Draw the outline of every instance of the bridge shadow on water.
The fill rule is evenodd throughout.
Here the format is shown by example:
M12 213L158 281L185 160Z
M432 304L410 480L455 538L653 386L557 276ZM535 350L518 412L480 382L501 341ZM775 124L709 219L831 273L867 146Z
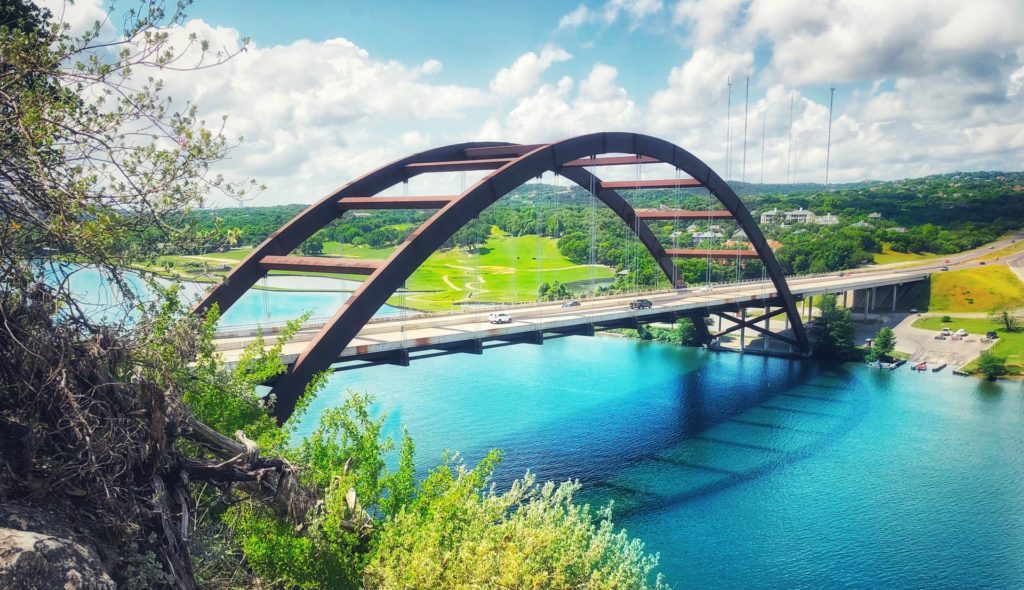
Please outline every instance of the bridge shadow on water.
M579 499L598 507L614 501L616 518L646 514L719 492L766 475L818 453L852 430L866 413L868 400L851 385L853 377L841 367L803 361L702 351L697 362L687 367L672 385L674 391L656 395L669 403L636 409L643 394L628 396L630 407L600 408L619 415L595 425L597 418L583 411L578 419L559 425L561 439L568 442L561 449L524 447L524 437L517 435L519 451L508 456L500 472L510 478L531 466L542 479L578 478L584 486Z

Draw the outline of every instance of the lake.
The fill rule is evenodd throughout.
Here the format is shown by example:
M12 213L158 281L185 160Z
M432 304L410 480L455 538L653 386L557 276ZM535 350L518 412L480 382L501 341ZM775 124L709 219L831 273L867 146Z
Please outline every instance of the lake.
M569 337L538 346L520 345L486 351L482 356L455 355L413 362L410 367L383 366L337 373L309 413L338 404L346 388L373 393L393 435L405 424L416 442L419 470L435 466L447 447L475 463L491 447L506 452L497 480L503 486L530 468L541 479L579 479L584 485L582 499L598 505L614 500L617 523L661 555L661 570L678 587L743 588L837 587L1024 588L1024 385L1020 382L987 383L943 373L892 371L707 351L608 337ZM300 426L300 433L313 428L309 417Z

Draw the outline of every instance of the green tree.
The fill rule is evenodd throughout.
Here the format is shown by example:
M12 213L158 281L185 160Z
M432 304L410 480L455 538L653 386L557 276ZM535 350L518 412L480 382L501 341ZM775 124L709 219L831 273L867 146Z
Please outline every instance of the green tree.
M989 319L994 322L1002 325L1006 332L1014 332L1018 330L1020 325L1020 318L1015 315L1009 310L1002 310L991 313Z
M994 380L1000 376L1008 374L1005 359L988 352L983 352L978 359L978 369L988 380Z
M835 294L824 294L819 300L820 316L814 321L809 330L814 342L814 354L820 358L836 360L847 360L855 357L854 326L849 310L838 307Z
M884 360L893 352L895 345L895 337L893 331L887 326L883 326L878 332L873 340L872 347L865 359L870 362Z

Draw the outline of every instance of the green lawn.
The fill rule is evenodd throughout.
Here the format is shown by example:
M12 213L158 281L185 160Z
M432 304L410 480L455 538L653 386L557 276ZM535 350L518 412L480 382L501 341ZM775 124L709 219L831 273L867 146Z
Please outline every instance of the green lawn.
M913 327L936 331L940 331L943 327L947 327L954 331L960 328L964 328L972 335L976 337L982 337L989 331L996 331L999 337L990 350L995 355L1006 358L1007 366L1013 374L1024 374L1024 330L1019 330L1015 332L1007 332L1001 325L987 319L977 318L962 318L952 317L953 322L943 323L940 317L926 317L913 322ZM973 361L963 368L970 372L974 370L975 362Z
M964 311L985 312L999 309L1024 307L1024 285L1012 271L1004 265L991 264L957 271L937 272L931 274L930 285L930 298L927 309L933 312L949 311L954 312Z
M883 244L882 253L875 253L873 256L875 264L886 264L900 262L919 261L934 258L938 255L928 253L896 252L892 251L889 244Z
M409 293L406 297L408 306L424 309L449 309L457 303L476 302L506 302L534 300L541 282L555 282L587 281L591 275L591 266L575 265L558 252L556 240L529 235L514 238L494 233L485 245L474 254L461 248L436 252L412 275L406 287L419 293ZM594 278L609 278L613 276L613 269L602 266L593 267Z
M473 252L457 249L437 251L407 280L408 294L392 296L388 303L426 310L445 310L467 302L506 302L535 300L540 283L583 281L589 280L592 270L595 278L604 279L613 277L613 269L601 266L576 265L559 253L556 240L532 235L513 237L494 232L484 246ZM171 256L161 258L160 263L147 269L183 279L213 281L219 280L226 274L223 265L233 266L251 252L253 248L241 248L195 256ZM335 242L325 242L324 255L364 259L385 259L393 253L394 247L378 249ZM337 278L337 274L316 272L272 271L276 275L298 275ZM364 277L344 276L358 281ZM169 270L163 265L173 263Z

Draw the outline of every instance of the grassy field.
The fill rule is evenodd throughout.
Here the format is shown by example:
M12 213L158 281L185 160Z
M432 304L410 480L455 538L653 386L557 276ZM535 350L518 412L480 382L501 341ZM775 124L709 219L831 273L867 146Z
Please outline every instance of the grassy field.
M513 238L496 232L491 235L486 245L471 253L462 248L435 252L407 281L408 294L393 296L388 303L427 310L445 310L464 303L529 301L535 299L540 283L586 281L593 275L598 279L612 278L613 270L604 266L575 265L558 252L556 240L530 235ZM228 251L191 256L170 256L161 258L158 264L146 269L185 280L219 281L227 271L250 253L253 248L240 248ZM385 259L394 251L394 247L378 249L326 241L324 255L364 259ZM272 271L276 275L320 276L338 278L337 274L312 272ZM358 281L364 277L344 276Z
M555 239L527 235L514 238L493 233L484 247L472 254L462 249L453 249L434 253L413 275L407 283L408 289L419 292L407 294L408 306L423 309L450 309L453 305L471 302L506 302L534 300L540 283L583 281L590 279L592 268L586 265L575 265L559 253ZM594 266L593 275L599 279L613 277L613 270L603 266Z
M892 251L889 244L885 243L881 253L875 253L873 256L875 264L885 264L903 262L917 261L935 258L938 255L927 253L913 253L909 252L905 253Z
M995 355L1006 358L1007 367L1013 374L1024 374L1024 330L1013 332L1007 332L1001 325L984 318L963 318L951 317L953 321L946 323L942 322L940 317L926 317L913 322L913 327L936 331L940 331L943 327L947 327L954 331L960 328L966 329L973 336L983 336L989 331L996 331L999 337L990 350ZM974 370L975 363L973 361L963 368L970 372Z
M953 312L987 312L998 309L1024 307L1024 285L1010 269L1004 265L989 265L954 271L932 273L930 283L930 298L927 309L934 312L948 311Z

